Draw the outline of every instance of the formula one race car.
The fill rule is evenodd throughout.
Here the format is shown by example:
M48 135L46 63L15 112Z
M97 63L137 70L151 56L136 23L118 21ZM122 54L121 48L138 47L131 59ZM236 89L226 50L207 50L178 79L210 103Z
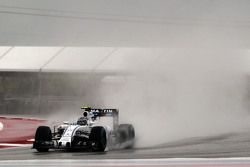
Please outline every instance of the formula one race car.
M117 109L93 109L89 107L82 107L83 112L83 116L79 118L77 122L75 123L64 122L63 124L54 128L54 132L52 134L50 127L46 126L41 126L37 128L35 136L35 140L33 144L33 148L40 152L46 152L50 149L56 149L76 150L88 151L86 150L95 151L103 151L113 149L121 149L134 147L133 146L135 138L135 134L134 127L130 124L118 124L118 115L119 113ZM107 125L103 125L99 123L101 117L113 117L113 128Z

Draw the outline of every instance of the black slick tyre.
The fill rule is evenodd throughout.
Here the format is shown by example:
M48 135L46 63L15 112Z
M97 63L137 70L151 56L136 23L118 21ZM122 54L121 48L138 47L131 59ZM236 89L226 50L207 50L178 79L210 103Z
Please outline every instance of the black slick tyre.
M129 124L120 124L118 128L118 132L120 136L121 140L126 140L124 141L129 140L136 138L135 137L135 133L133 125Z
M50 149L43 144L43 143L47 142L51 142L52 140L52 135L50 127L46 126L39 126L36 131L35 138L35 142L33 143L33 147L39 152L46 152Z
M129 141L132 141L131 144L130 144L125 148L129 148L133 147L133 141L135 137L135 131L133 125L129 124L120 124L117 131L118 136L118 140L121 144L122 143Z
M94 144L92 146L93 151L97 151L102 152L105 150L107 143L106 131L103 127L99 126L98 126L91 128L91 132L89 137L89 141Z

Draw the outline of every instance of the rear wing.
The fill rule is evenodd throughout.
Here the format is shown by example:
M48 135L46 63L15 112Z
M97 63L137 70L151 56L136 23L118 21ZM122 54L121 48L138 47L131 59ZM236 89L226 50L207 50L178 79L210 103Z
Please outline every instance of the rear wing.
M119 124L119 117L118 119L119 114L119 110L117 109L91 109L91 111L94 115L94 117L113 117L113 129L116 130L118 128Z

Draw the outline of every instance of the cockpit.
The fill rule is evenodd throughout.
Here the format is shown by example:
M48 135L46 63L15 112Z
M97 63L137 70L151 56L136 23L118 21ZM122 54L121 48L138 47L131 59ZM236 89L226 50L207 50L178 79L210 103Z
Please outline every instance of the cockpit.
M82 117L78 119L77 124L80 125L85 126L83 125L88 125L88 118L84 117Z

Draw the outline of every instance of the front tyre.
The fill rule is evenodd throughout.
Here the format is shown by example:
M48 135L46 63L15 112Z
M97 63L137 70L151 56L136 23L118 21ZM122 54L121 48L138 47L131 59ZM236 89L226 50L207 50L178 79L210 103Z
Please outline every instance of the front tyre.
M52 140L52 135L50 127L46 126L39 126L36 131L35 138L35 140L33 144L33 148L34 148L39 152L48 152L49 148L52 144L53 143Z
M107 143L106 131L105 128L104 128L100 126L96 126L91 129L91 134L90 132L89 140L92 144L92 146L91 146L94 151L98 151L103 152L105 150Z

